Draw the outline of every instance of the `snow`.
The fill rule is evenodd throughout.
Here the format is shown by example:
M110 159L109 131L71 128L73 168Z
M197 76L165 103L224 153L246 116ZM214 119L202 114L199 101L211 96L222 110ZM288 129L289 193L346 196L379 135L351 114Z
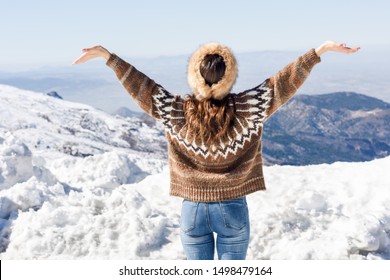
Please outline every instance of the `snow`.
M180 241L179 230L181 199L169 196L169 172L163 149L154 143L162 137L157 129L146 126L134 118L125 119L113 117L89 107L6 86L0 86L0 259L185 259ZM307 166L271 166L263 168L268 189L248 196L251 225L251 238L247 259L390 259L390 157L367 162L353 163L342 162ZM137 149L119 137L129 129L134 132L133 137L142 139L142 149ZM69 147L74 153L62 148L64 143L72 143ZM81 126L88 110L88 125ZM65 133L65 125L75 133Z
M390 177L388 171L390 164L390 158L385 158L363 163L339 163L297 167L270 167L266 169L266 175L269 190L263 194L257 194L253 195L254 202L252 211L257 213L256 221L264 221L265 225L256 222L252 228L257 234L253 243L254 258L279 259L332 259L389 258L390 248Z

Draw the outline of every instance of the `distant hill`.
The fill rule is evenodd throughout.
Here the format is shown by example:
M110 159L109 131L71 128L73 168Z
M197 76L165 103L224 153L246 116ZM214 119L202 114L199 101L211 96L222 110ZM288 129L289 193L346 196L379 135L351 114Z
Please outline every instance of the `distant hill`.
M126 107L120 107L111 114L115 116L120 116L126 118L132 118L134 117L140 119L141 121L149 126L154 126L157 124L155 120L150 116L147 114L143 112L133 111Z
M64 98L55 91L51 91L45 94L48 96L49 96L60 99L62 99Z
M112 113L113 116L117 115L125 118L128 117L138 117L142 114L141 112L137 112L133 111L126 107L120 107Z
M266 164L299 165L330 163L337 161L364 161L390 156L390 104L375 98L352 92L338 92L319 95L298 95L294 97L271 117L264 125L263 138L263 153ZM149 153L158 158L166 158L166 143L161 125L155 125L155 120L143 113L136 113L123 108L117 112L115 118L96 110L79 105L75 105L57 98L35 94L1 85L3 112L3 128L29 141L31 147L44 147L76 156L84 157L112 149L111 147L129 148L135 151ZM10 97L16 99L8 105ZM47 131L44 138L42 131Z
M273 115L264 125L263 138L263 156L266 164L295 165L303 165L325 163L331 163L337 161L346 161L351 162L372 160L390 155L390 104L369 96L352 92L337 92L318 95L296 95ZM155 121L146 114L136 116L151 127ZM127 114L134 116L138 114L127 109Z
M378 99L351 92L339 92L312 96L306 95L297 95L271 117L264 126L263 137L263 153L267 164L279 164L302 165L321 163L329 163L337 161L365 161L390 155L390 105Z
M42 150L51 154L59 153L82 158L100 154L117 149L124 151L128 154L132 153L141 155L141 159L150 157L154 160L166 160L166 143L164 135L161 129L149 126L142 119L142 113L135 117L124 118L120 116L113 116L84 104L71 102L61 99L58 94L53 93L49 95L24 90L0 84L0 142L7 134L11 134L22 141L31 151Z
M312 105L320 108L334 110L342 109L355 110L361 110L368 111L376 109L390 109L390 104L378 99L370 97L365 95L352 92L339 92L335 93L322 94L317 96L309 95L298 95L296 98L302 102L307 105Z

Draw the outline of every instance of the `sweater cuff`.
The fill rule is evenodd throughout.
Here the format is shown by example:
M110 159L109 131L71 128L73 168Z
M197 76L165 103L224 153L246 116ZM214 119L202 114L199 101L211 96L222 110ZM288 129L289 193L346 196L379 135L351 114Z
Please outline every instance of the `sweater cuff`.
M321 58L319 57L315 51L314 47L313 49L309 50L306 54L304 54L302 58L303 58L303 62L304 62L308 69L312 69L314 66L316 64L320 62L321 62Z
M107 66L115 70L117 67L120 60L120 59L116 54L112 53L111 54L109 58L106 63Z

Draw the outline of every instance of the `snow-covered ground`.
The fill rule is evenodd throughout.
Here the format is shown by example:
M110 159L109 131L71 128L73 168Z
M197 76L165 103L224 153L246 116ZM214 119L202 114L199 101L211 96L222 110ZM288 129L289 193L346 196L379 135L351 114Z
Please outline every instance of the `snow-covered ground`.
M113 117L90 107L0 85L0 259L185 259L179 236L179 230L181 199L168 196L169 174L161 146L154 143L162 138L157 129L149 127L136 120ZM251 239L247 259L390 259L390 157L362 163L339 163L296 167L290 166L273 166L264 168L268 190L247 196L251 218ZM140 143L143 149L137 149L134 141L125 141L130 137L143 139ZM133 134L126 134L130 130Z

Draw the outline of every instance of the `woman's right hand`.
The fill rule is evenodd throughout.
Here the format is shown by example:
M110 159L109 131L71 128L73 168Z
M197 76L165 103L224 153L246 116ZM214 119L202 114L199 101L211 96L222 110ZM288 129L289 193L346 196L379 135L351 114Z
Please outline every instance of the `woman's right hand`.
M326 41L317 48L315 50L316 54L319 56L328 51L330 51L348 54L354 53L361 49L359 48L361 47L347 47L346 44L342 43L338 43L334 41Z
M103 47L99 45L88 48L85 48L81 51L84 53L71 64L80 64L88 61L95 58L101 57L107 60L108 60L111 55L111 54L108 50Z

